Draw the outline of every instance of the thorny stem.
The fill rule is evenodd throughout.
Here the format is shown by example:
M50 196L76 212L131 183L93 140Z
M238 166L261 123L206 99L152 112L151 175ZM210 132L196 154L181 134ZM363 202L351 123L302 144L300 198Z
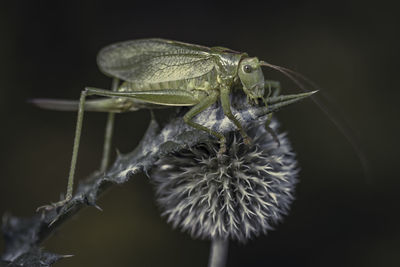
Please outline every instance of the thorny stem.
M155 163L158 158L169 153L177 151L185 146L191 146L210 139L207 135L198 131L188 134L182 119L174 119L162 129L153 119L139 146L133 151L118 158L114 164L107 172L96 172L87 179L81 182L74 197L62 207L45 211L30 218L20 218L9 216L3 216L3 232L8 236L5 251L1 256L0 265L5 261L12 262L22 256L30 260L37 254L30 255L31 251L36 248L60 226L85 207L89 205L97 207L95 203L101 194L114 184L124 183L133 175L140 172L149 170ZM296 102L309 96L315 92L305 94L271 97L268 107L254 108L252 112L238 111L246 125L255 120L259 120L269 113ZM228 240L216 239L212 241L209 262L209 267L225 267L228 248ZM225 124L217 121L214 125L219 125L221 132L226 133L232 129ZM205 117L209 118L212 113L216 119L218 110L212 109ZM154 147L151 153L144 148ZM129 172L124 171L130 168ZM126 175L121 176L122 172ZM164 140L173 140L167 142Z
M212 240L210 251L209 262L208 267L225 267L227 258L229 242L228 239L222 239L216 238Z
M83 209L89 207L85 204L81 203L75 203L71 205L68 203L65 205L68 206L67 211L61 216L57 215L48 215L51 219L49 224L49 220L41 220L42 226L40 229L36 243L39 244L41 243L51 236L55 231L57 229L70 219L77 213ZM99 188L96 194L100 195L114 184L110 182L102 184ZM97 179L103 175L99 171L92 176L87 179L86 181L95 183L96 179ZM100 210L102 209L96 205L94 206ZM42 216L46 216L44 213Z

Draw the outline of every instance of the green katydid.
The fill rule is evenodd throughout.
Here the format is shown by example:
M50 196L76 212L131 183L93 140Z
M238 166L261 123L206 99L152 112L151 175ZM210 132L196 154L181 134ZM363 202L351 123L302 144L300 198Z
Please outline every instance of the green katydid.
M258 100L264 101L265 106L275 96L284 107L286 99L301 99L314 93L310 92L297 95L279 96L280 88L279 82L266 80L260 67L270 65L246 54L222 47L208 47L161 39L141 39L114 44L106 47L99 52L97 60L100 70L109 76L114 78L113 90L108 90L93 88L87 88L81 92L80 102L72 101L45 99L34 99L33 103L44 108L60 110L78 110L78 116L66 197L63 201L42 207L48 209L63 205L72 198L73 183L81 133L83 116L84 111L95 111L115 113L133 111L143 108L153 108L161 106L193 106L183 117L186 123L196 129L205 131L219 139L220 143L220 155L226 151L226 140L223 134L192 121L195 116L219 100L225 114L235 125L243 137L245 143L249 144L251 141L240 123L231 112L229 97L234 88L240 87L247 96L248 101L253 104L258 104ZM105 152L109 148L113 117L109 115L109 133L106 138L105 145ZM103 155L102 167L103 172L109 155L107 151ZM88 95L94 95L106 97L101 99L85 100ZM118 79L123 81L119 86Z

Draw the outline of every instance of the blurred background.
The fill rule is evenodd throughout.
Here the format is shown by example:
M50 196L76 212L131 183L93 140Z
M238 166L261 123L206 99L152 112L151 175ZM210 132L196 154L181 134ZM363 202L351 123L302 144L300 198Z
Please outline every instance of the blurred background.
M244 245L231 242L227 266L400 266L399 187L398 162L399 110L396 101L399 96L398 73L400 50L398 7L393 4L344 1L264 1L260 4L250 2L222 4L203 1L178 3L167 1L160 3L152 1L15 1L0 6L0 103L1 139L0 214L8 212L18 216L31 216L37 207L59 199L59 194L65 191L73 141L76 113L39 110L26 103L27 99L40 97L78 99L81 90L86 86L109 88L112 80L100 73L96 65L96 54L101 48L114 42L140 38L159 37L209 46L223 46L242 51L274 64L291 68L309 77L321 86L334 102L334 111L348 120L368 160L371 178L367 180L353 147L317 106L308 100L279 112L277 116L292 142L302 169L292 210L283 223L267 235L258 237ZM101 213L93 208L85 209L42 245L48 251L76 256L59 262L56 266L207 266L210 242L191 239L188 235L172 229L160 215L149 179L143 175L137 175L126 184L114 187L97 203L105 210ZM106 115L86 113L76 177L82 179L98 168L101 156ZM125 153L136 147L148 124L150 116L146 110L117 116L114 147ZM282 81L286 93L298 92L296 86L279 73L265 69L265 76ZM164 112L157 112L160 120L167 118ZM0 252L5 245L0 237Z

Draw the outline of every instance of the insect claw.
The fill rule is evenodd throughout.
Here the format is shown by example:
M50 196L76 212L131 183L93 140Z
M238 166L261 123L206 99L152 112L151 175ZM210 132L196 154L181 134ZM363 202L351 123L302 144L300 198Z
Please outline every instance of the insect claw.
M50 211L59 207L61 207L63 206L71 200L69 199L64 199L64 200L54 203L48 204L50 205L45 205L41 206L36 209L36 213L37 212L41 211L39 210Z
M38 207L36 210L36 212L38 212L42 210L47 211L49 211L53 209L54 207L51 205L45 205Z
M217 154L218 157L221 157L226 151L226 145L225 143L221 143L220 146L220 148Z
M243 140L244 144L249 145L252 143L252 139L250 137L246 136L243 138Z
M278 149L280 146L280 141L278 136L274 130L268 125L265 125L265 128L270 135L271 135L273 139L277 144Z

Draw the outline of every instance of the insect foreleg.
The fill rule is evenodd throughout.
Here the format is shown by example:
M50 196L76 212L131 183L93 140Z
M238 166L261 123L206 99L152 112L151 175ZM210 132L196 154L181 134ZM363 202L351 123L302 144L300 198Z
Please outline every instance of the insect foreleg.
M246 144L250 144L251 142L250 138L247 135L239 121L236 118L232 113L230 108L231 106L229 97L230 91L229 87L222 87L221 90L221 103L225 116L227 116L236 126L239 130L244 140L245 145Z
M271 96L274 97L279 95L281 91L281 86L279 81L267 80L265 80L264 83L266 89L276 89L272 92Z
M204 98L196 105L185 114L183 118L184 118L185 123L196 129L205 131L206 132L215 136L220 140L220 149L219 154L225 153L226 149L226 139L223 134L220 133L192 121L193 117L195 116L210 106L217 101L219 93L215 90L211 90L208 96Z
M279 95L281 90L281 86L279 81L267 80L265 80L264 83L264 88L267 89L268 93L268 94L263 100L267 108L267 101L266 99L270 97L275 97ZM268 116L268 119L266 123L266 127L269 127L272 117L273 114L271 112ZM274 89L273 91L270 89Z

